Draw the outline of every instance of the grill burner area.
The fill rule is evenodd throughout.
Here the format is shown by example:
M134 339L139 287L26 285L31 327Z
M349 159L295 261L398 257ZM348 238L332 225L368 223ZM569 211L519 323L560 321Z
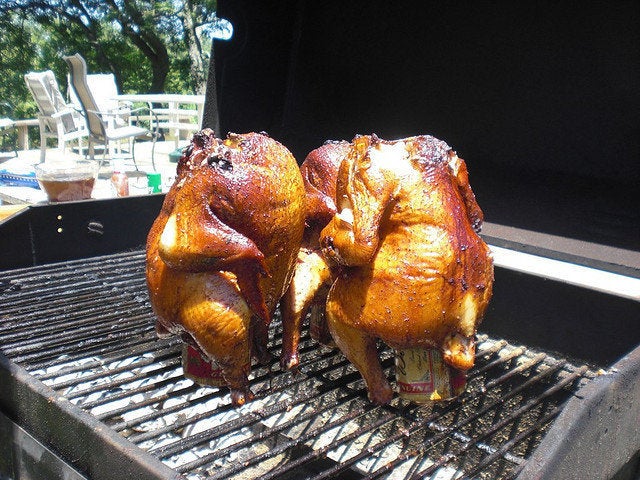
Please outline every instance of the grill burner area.
M257 399L238 409L231 407L228 390L196 385L182 376L180 339L157 339L144 276L144 252L138 251L5 272L0 287L0 351L40 385L41 396L70 414L65 422L70 437L89 423L101 441L117 444L104 446L95 441L87 442L88 456L100 457L110 448L148 465L139 478L288 478L439 478L515 478L569 398L600 372L542 352L480 334L476 365L469 373L467 391L455 401L415 406L396 397L390 406L378 407L368 402L362 378L338 351L320 347L303 332L300 373L282 372L276 360L281 347L281 326L277 316L271 328L269 348L275 360L268 368L254 365L250 381ZM393 353L381 345L381 353L388 376L393 377ZM51 446L69 461L76 461L55 445ZM75 468L87 471L82 459Z

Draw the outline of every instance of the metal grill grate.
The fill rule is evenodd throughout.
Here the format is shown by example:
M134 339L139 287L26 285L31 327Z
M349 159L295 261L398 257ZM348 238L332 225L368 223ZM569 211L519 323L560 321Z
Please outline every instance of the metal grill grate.
M276 360L267 368L254 365L250 382L257 399L239 409L232 408L227 390L197 386L182 376L179 338L157 340L144 277L144 253L140 251L7 272L0 281L0 346L3 353L48 387L187 478L415 478L515 478L568 398L595 374L589 369L541 352L480 335L476 365L470 373L466 392L456 401L419 406L397 399L385 407L369 404L361 377L339 352L319 346L305 334L301 343L300 373L281 372ZM270 350L276 359L281 346L280 327L277 317L271 328ZM393 354L381 345L381 354L387 374L393 376Z

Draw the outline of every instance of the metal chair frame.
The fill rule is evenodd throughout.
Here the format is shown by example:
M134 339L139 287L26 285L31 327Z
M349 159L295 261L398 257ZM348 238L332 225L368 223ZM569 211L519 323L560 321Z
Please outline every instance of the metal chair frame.
M94 144L104 144L103 161L106 157L107 151L112 159L115 152L114 143L126 139L129 143L129 150L136 169L138 168L135 157L135 139L141 137L150 138L153 142L151 154L152 167L155 169L154 153L158 132L135 125L127 124L119 127L114 120L116 116L121 116L123 112L106 112L100 110L87 81L87 67L84 58L77 53L74 55L62 57L69 66L71 85L81 105L89 134L89 156L94 159ZM149 110L145 107L130 110L131 114L143 110ZM149 115L154 115L154 111L149 111Z

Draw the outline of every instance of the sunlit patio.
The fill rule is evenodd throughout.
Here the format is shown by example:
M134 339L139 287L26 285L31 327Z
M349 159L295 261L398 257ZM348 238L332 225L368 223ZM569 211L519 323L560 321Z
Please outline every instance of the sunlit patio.
M142 195L148 193L146 174L150 172L160 172L162 181L162 190L167 191L171 184L175 175L176 165L176 142L170 138L155 142L155 147L152 141L137 141L135 145L135 165L131 157L117 158L113 160L107 157L103 159L101 152L96 152L95 159L102 162L92 198L109 198L115 196L115 192L111 184L110 179L116 164L126 172L129 178L129 195ZM37 187L23 184L18 180L14 182L4 179L0 184L0 205L5 212L12 212L24 205L47 202L45 193ZM0 175L4 172L11 172L17 175L27 175L33 171L33 166L40 162L40 148L32 146L31 148L17 151L17 157L11 152L0 152ZM85 157L74 150L63 153L55 147L47 148L46 155L47 162L63 159L81 159ZM188 141L183 139L178 142L179 149L187 145Z

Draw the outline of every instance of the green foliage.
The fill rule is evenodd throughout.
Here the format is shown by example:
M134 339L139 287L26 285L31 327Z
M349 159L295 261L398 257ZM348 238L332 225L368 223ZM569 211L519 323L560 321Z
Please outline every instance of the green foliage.
M0 84L0 100L7 101L14 105L14 118L32 118L37 114L36 106L26 88L23 76L30 71L52 70L55 74L62 91L66 93L68 68L61 57L79 52L86 59L89 73L114 73L122 93L147 92L161 90L176 93L192 93L191 62L187 49L184 26L184 19L187 14L195 26L215 21L216 0L3 0L0 4L0 75L3 80ZM199 53L207 61L211 43L204 42L204 50Z
M36 107L27 90L23 77L24 73L33 69L38 66L35 62L37 50L36 45L32 40L32 24L22 16L14 13L8 13L0 17L0 52L0 76L2 80L0 84L0 100L8 103L12 106L14 119L35 116Z

